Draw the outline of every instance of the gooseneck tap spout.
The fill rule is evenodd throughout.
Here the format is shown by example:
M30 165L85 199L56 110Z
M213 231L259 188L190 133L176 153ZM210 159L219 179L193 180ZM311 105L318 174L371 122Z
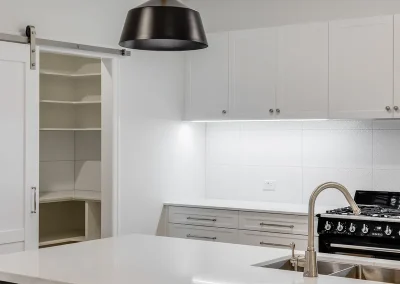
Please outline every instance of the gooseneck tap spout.
M315 203L316 199L320 193L326 189L331 188L337 189L343 194L347 201L350 205L355 215L360 215L361 211L351 196L347 188L340 184L335 182L329 182L322 184L315 189L311 195L309 200L308 217L308 245L307 250L305 253L305 260L304 277L318 277L317 264L317 258L315 249L314 244L314 227L315 207Z

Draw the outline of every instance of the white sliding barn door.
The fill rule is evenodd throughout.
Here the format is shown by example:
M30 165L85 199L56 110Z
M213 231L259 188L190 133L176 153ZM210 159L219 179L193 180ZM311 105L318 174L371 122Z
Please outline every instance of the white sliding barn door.
M4 42L0 42L0 127L1 131L0 150L0 253L4 253L38 248L38 192L35 199L33 187L38 187L38 137L39 133L38 124L39 119L38 114L39 106L38 99L38 70L30 70L30 54L28 45ZM33 204L36 199L37 205Z

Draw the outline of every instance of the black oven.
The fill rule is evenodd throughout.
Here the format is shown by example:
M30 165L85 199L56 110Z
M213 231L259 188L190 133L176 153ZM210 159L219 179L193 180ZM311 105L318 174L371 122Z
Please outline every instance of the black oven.
M378 258L394 260L400 260L400 241L397 239L384 239L373 237L347 236L341 235L319 235L319 252L333 254L359 256L373 258Z

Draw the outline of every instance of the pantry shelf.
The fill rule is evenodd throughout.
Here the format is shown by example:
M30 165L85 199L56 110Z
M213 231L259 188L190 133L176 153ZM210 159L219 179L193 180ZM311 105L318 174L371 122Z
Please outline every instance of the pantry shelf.
M101 131L101 128L40 128L40 131Z
M66 73L57 71L47 70L41 70L40 73L41 75L54 76L68 77L75 78L90 77L97 76L101 76L101 73L96 73L98 72L92 73Z
M86 105L97 104L101 104L101 101L68 101L50 100L42 100L39 102L49 104L59 104L76 105Z
M99 191L77 190L66 190L64 191L45 191L40 193L39 196L39 202L42 203L60 202L77 200L75 201L101 201L101 192Z
M65 243L65 244L69 243L80 242L87 240L83 232L79 230L78 231L74 231L57 234L51 235L46 236L41 238L39 244L40 247L46 246L59 245Z

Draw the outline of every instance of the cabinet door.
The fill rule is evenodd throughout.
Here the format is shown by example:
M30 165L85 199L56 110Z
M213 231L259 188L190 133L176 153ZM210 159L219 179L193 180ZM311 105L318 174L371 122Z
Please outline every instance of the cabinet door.
M396 118L400 117L400 15L395 15L394 18L394 109L393 111Z
M276 95L276 82L277 28L268 28L255 30L235 31L230 34L230 64L231 85L230 108L230 117L236 119L263 119L274 118Z
M187 76L186 83L186 115L185 119L190 120L220 120L228 117L229 83L229 33L219 33L217 34L208 34L207 37L209 45L207 49L188 53L186 59L186 72Z
M393 104L393 16L381 16L370 18L335 21L330 22L329 49L329 105L331 118L389 118L393 116L392 108Z
M279 110L276 114L277 118L328 118L328 23L316 23L314 24L286 26L278 28L278 68L277 91L277 104L276 108Z
M0 252L4 247L6 252L25 249L34 249L38 247L38 192L31 187L38 187L39 148L38 150L39 120L38 113L39 107L38 84L38 70L30 70L29 45L0 42L0 123L2 134L0 153L0 168L1 172L0 185L1 190L0 207Z

